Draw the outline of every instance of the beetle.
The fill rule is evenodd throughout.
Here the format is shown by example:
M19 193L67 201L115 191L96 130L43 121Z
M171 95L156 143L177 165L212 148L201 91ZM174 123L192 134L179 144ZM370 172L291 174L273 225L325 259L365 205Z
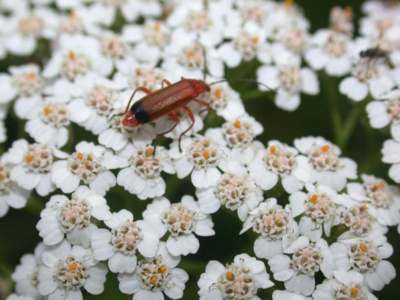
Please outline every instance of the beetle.
M162 87L155 91L151 91L145 87L137 87L132 94L129 100L128 104L121 120L122 126L129 128L135 128L147 123L154 121L164 116L168 116L174 123L172 127L166 131L158 134L158 136L164 135L175 129L179 123L181 118L181 112L186 114L190 121L190 126L181 133L179 137L179 145L182 136L186 134L193 126L195 122L194 116L192 110L188 107L188 103L195 102L209 109L209 104L205 101L197 98L200 94L210 91L210 85L202 80L183 78L174 84L165 79L162 82ZM142 98L131 105L134 96L139 90L147 94Z

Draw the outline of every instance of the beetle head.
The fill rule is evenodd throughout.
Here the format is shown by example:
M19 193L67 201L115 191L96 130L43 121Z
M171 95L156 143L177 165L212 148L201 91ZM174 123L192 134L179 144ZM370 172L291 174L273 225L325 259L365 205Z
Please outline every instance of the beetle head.
M121 124L125 127L130 128L134 128L139 126L140 124L141 126L141 122L140 122L136 119L134 114L133 114L129 111L127 111L123 116L121 122Z

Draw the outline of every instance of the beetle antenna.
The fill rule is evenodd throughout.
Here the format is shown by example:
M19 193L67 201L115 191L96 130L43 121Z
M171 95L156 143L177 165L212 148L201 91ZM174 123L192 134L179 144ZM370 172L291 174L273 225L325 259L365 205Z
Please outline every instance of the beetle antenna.
M268 90L273 90L270 87L263 83L252 79L237 79L229 80L229 81L226 79L222 79L213 82L207 85L209 85L209 86L217 84L224 82L241 82L254 83L261 86L265 87Z

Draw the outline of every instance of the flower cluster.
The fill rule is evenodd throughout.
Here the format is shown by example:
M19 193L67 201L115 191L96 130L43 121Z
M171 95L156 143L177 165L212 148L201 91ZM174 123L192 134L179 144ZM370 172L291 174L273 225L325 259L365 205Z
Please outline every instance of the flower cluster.
M84 293L101 295L109 272L117 278L120 292L136 300L182 299L189 280L197 281L199 299L255 300L267 289L273 290L273 299L375 299L374 294L396 277L395 267L387 260L394 252L386 237L389 226L400 226L400 190L382 178L358 173L356 162L342 154L339 146L320 136L297 137L291 145L276 139L263 144L256 139L264 130L263 125L247 113L241 95L222 79L226 68L234 68L247 61L258 60L257 78L260 90L274 91L276 106L292 112L300 106L300 94L317 95L320 90L317 71L323 70L330 76L341 77L339 91L353 100L378 99L366 105L372 127L381 128L390 124L393 140L385 141L382 161L393 164L388 175L400 183L400 116L399 67L400 5L388 8L382 3L373 1L365 3L359 38L354 36L350 8L332 8L329 28L311 33L306 18L292 1L279 2L256 0L163 1L149 0L19 0L0 4L0 59L27 57L31 63L14 65L0 75L0 141L6 141L3 121L11 108L24 127L23 134L0 156L0 216L4 217L10 208L23 209L32 194L46 202L35 228L42 240L33 253L24 255L12 275L16 290L7 300L82 299ZM133 127L123 122L131 106L130 95L134 102L182 78L205 79L210 89L191 102L153 121ZM239 253L230 261L209 260L203 273L195 279L185 263L203 248L200 242L217 234L213 222L225 212L237 217L242 226L240 233L254 238L252 254ZM141 202L143 209L112 209L117 188L129 202ZM181 182L188 186L189 193L178 197L167 189ZM220 126L210 126L210 118L218 119ZM278 281L285 291L274 288Z

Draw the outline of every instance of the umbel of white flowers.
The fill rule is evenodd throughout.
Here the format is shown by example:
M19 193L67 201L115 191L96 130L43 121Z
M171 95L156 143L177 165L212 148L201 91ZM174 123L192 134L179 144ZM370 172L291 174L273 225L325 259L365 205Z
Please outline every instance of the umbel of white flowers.
M172 127L176 111L157 120L134 128L122 125L121 118L133 90L140 88L133 101L164 87L164 78L174 83L182 78L203 79L204 71L208 82L224 78L225 69L240 66L242 62L256 60L259 64L256 74L260 91L273 91L276 107L293 112L300 106L302 94L319 95L319 75L342 78L337 90L354 102L365 101L371 127L379 129L390 125L391 138L382 145L382 162L390 164L389 177L400 183L400 5L378 1L365 2L356 37L350 8L332 7L328 27L310 33L310 24L294 1L232 0L159 0L21 0L0 2L0 62L9 68L0 75L0 143L7 140L5 120L12 110L19 122L25 126L0 158L0 217L5 217L9 209L23 209L32 194L46 202L36 227L42 240L32 254L25 254L11 276L16 288L7 300L81 300L85 294L102 295L108 271L118 279L120 292L136 300L184 299L189 278L198 284L199 299L257 300L269 288L274 299L376 299L373 293L384 288L397 275L394 267L388 260L394 250L385 237L389 227L400 225L400 190L383 179L358 172L356 162L344 156L338 146L322 137L306 136L295 139L291 145L275 140L264 144L257 140L264 127L246 112L241 96L226 81L210 85L210 91L199 96L218 117L222 125L216 127L206 126L207 111L192 102L186 109L192 118L183 118L167 135L164 145L155 147L158 134ZM214 222L219 210L231 211L243 224L240 234L255 233L251 253L238 253L231 261L209 261L199 278L194 278L181 262L198 252L205 238L215 235ZM147 201L144 211L112 210L110 191L119 185L130 201ZM193 186L194 194L175 199L166 193L173 177ZM77 131L91 134L92 140L79 140L72 134ZM35 63L22 63L9 57L36 57ZM286 290L276 290L280 281Z

